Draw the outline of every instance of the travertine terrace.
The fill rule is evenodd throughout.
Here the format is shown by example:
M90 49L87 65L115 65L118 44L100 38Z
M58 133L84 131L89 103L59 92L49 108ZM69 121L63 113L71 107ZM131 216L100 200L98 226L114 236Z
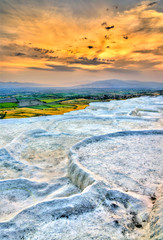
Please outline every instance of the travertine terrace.
M86 109L72 112L63 115L23 119L0 120L0 165L1 171L0 178L0 240L9 240L30 239L35 240L60 240L64 239L75 240L87 240L91 239L104 240L135 240L162 239L163 216L161 212L162 206L162 182L163 170L162 159L163 131L162 127L163 101L162 95L157 97L143 97L130 99L122 101L113 101L105 103L91 103Z

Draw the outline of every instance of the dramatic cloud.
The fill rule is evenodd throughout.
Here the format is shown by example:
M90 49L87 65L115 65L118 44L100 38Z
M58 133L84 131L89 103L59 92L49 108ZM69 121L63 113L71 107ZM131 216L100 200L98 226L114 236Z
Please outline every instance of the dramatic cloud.
M72 72L76 70L77 69L81 69L76 67L72 67L61 65L47 65L49 64L46 65L48 68L31 67L29 67L29 69L38 70L49 71L64 72Z
M96 65L109 64L110 61L105 59L101 59L103 60L97 58L89 59L86 57L80 57L80 58L68 61L69 64L74 64L89 65Z
M158 3L156 2L152 2L148 4L148 6L152 6Z
M108 26L104 28L107 30L109 30L114 28L114 26Z
M105 71L107 71L115 73L131 74L135 74L133 75L138 74L141 73L139 71L126 69L120 68L104 68Z
M1 48L1 56L12 56L21 57L19 56L26 58L34 58L41 59L43 58L49 60L53 60L57 58L57 56L55 56L55 52L53 50L40 48L36 47L32 47L31 43L26 44L22 45L16 44L2 45Z
M163 56L163 45L159 46L155 49L148 49L136 50L135 53L148 54L159 55Z
M144 1L130 0L100 0L92 0L88 1L84 0L27 0L0 0L0 17L1 21L0 38L1 44L0 49L1 59L0 66L3 72L17 73L27 70L37 70L39 80L39 71L63 72L62 78L66 76L66 72L87 72L89 78L91 73L98 71L103 79L103 72L114 72L116 78L116 73L126 73L135 74L144 72L148 74L151 71L160 72L158 77L160 81L160 73L163 69L162 58L163 46L162 48L163 28L163 6L162 1Z

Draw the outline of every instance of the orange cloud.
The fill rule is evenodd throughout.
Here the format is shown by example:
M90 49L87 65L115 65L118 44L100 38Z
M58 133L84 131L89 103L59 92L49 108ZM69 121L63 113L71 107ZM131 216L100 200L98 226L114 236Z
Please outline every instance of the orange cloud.
M32 12L25 11L21 8L16 10L12 9L7 14L3 16L3 34L1 40L1 52L2 57L1 68L6 67L11 70L14 68L22 70L24 68L52 70L47 67L48 63L58 66L62 66L73 67L76 71L80 69L88 71L101 70L108 68L145 71L149 69L163 69L161 62L163 49L162 45L163 39L163 13L158 11L150 1L143 1L142 3L128 10L122 11L110 9L108 12L103 6L96 9L97 16L83 18L74 16L69 9L59 9L54 6L45 10L44 8L33 9Z

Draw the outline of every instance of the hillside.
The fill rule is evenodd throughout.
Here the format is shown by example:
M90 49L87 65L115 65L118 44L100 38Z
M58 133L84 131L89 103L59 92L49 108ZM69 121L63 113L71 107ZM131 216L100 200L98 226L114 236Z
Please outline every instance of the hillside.
M91 83L80 85L74 86L74 88L100 88L117 89L163 89L163 83L159 82L150 82L132 81L125 81L116 79L112 79L110 80L96 81Z

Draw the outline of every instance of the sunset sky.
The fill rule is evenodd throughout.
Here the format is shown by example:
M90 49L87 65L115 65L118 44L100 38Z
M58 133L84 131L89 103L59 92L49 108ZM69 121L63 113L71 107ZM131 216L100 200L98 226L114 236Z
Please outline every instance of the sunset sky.
M0 71L1 81L32 82L57 86L71 86L98 80L111 79L154 81L163 82L163 0L157 1L121 0L0 0L0 19L1 23L0 36Z

